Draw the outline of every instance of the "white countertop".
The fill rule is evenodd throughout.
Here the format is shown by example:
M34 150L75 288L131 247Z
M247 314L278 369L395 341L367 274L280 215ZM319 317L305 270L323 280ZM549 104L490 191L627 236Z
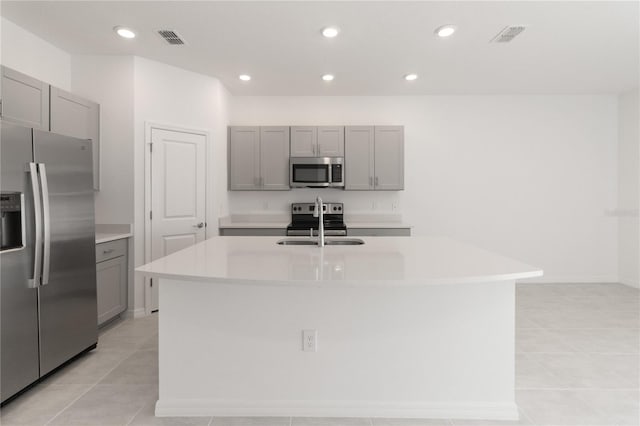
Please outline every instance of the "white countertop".
M123 233L96 232L95 236L96 240L96 244L98 244L112 241L131 237L133 234L129 232Z
M357 246L283 246L276 244L283 237L215 237L135 269L145 276L193 281L230 282L241 284L298 285L381 286L454 284L521 279L542 276L542 270L513 259L446 238L432 237L364 237L365 244Z

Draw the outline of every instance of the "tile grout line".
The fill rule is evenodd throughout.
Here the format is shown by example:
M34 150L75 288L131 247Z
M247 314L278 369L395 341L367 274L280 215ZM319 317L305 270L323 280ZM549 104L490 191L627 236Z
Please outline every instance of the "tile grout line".
M145 406L144 403L133 415L130 419L124 426L128 426L131 425L131 424L139 413L140 413Z
M50 419L45 423L45 426L49 425L59 416L81 398L93 389L105 378L118 367L127 359L134 354L137 350L137 349L119 361L115 366L102 376L92 385L84 392L76 398L74 399L56 414ZM122 325L127 321L123 321Z

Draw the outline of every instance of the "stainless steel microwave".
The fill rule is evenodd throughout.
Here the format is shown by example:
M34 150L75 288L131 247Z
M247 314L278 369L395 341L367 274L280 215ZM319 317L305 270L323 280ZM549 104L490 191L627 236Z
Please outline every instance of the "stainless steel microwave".
M290 187L344 187L344 176L343 157L290 157Z

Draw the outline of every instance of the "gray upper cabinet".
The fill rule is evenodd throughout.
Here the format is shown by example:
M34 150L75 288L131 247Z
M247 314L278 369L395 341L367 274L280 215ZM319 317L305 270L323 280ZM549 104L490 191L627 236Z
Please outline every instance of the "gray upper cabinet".
M400 190L404 189L404 130L403 126L376 126L374 140L375 151L374 156L374 185L376 190Z
M229 127L229 151L228 174L230 190L289 190L289 127Z
M403 126L350 126L345 129L345 190L404 190L404 137Z
M100 176L100 108L99 104L84 99L29 76L6 67L2 66L1 105L1 119L21 125L83 139L91 139L93 147L94 189L99 190Z
M374 190L373 176L374 172L374 126L350 126L345 128L345 190Z
M2 72L1 97L1 116L3 120L13 122L28 127L32 127L49 132L49 85L43 82L26 75L3 66L1 68Z
M344 127L340 126L322 126L318 127L312 126L296 126L291 128L291 157L344 157Z
M317 128L317 147L318 156L323 157L344 157L344 134L345 128L341 126L324 126Z
M94 170L94 189L99 189L100 175L100 117L100 107L97 103L90 101L58 88L51 86L50 93L50 128L52 132L82 139L92 139Z
M289 127L260 127L260 177L261 189L266 190L289 190L289 142L290 138Z
M291 157L315 157L317 148L317 127L305 127L298 126L294 127L291 127L291 140L290 144L291 150Z
M229 145L228 149L229 155L228 170L229 190L256 190L260 189L260 131L259 127L231 127L229 130Z

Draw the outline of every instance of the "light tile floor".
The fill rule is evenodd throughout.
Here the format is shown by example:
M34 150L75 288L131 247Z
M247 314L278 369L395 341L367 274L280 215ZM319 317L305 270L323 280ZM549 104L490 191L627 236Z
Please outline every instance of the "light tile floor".
M606 426L639 425L639 400L640 294L638 290L616 284L559 284L537 285L517 285L516 384L516 398L521 411L521 420L516 422L476 421L450 419L438 420L384 419L244 418L157 418L153 416L154 403L158 396L157 315L135 320L121 321L102 331L98 348L60 371L3 408L0 413L0 422L3 426L20 425L138 425L289 426L365 426L562 425L597 425Z

